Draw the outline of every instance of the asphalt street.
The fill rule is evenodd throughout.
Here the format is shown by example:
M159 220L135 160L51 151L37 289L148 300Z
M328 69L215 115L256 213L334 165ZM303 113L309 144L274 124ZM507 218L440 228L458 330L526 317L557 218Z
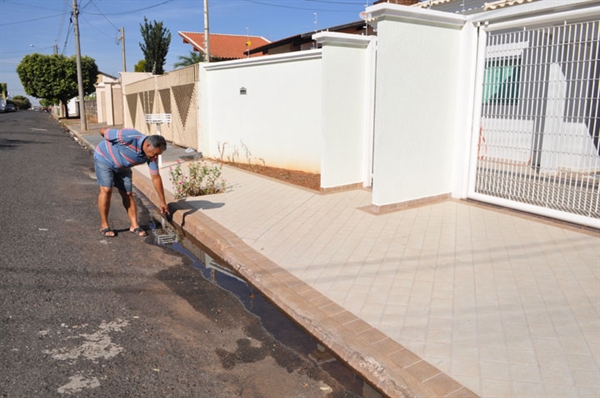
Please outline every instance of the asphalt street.
M111 225L119 232L116 238L102 237L96 202L98 191L95 180L91 152L78 144L49 114L27 111L0 115L0 328L0 397L37 397L352 397L360 395L361 384L341 370L342 377L332 376L326 365L318 364L274 337L256 316L248 312L238 298L209 281L190 265L191 259L169 248L153 244L152 237L140 238L128 232L128 221L117 193L113 194L110 217ZM152 212L140 205L140 225L149 225Z

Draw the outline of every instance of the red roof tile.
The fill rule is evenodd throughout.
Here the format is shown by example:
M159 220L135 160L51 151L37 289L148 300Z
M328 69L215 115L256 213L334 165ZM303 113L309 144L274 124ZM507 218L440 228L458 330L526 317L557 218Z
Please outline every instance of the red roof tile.
M246 42L250 40L250 50L270 43L270 41L260 36L245 36L239 35L217 34L210 33L210 56L223 59L239 59L247 57L248 48ZM183 42L192 45L195 51L205 54L204 41L204 33L192 32L180 32L177 33L183 38ZM263 55L261 54L251 54L251 57Z

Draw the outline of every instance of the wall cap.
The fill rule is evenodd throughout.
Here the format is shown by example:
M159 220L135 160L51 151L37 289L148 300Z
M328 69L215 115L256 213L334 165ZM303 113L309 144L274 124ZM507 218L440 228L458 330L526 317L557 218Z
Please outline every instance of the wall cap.
M322 50L318 49L316 50L312 50L298 51L281 54L271 55L227 61L206 63L200 63L201 68L207 71L216 70L235 68L250 65L257 65L274 64L293 61L298 61L322 58Z
M380 20L387 19L403 20L409 22L415 22L433 25L457 28L462 28L468 19L463 15L456 14L434 10L427 9L423 9L416 7L398 5L387 3L380 3L366 9L367 15L367 20L375 24Z
M325 31L314 34L312 37L318 44L327 45L337 45L354 47L365 48L374 40L376 40L376 36L369 36L352 34L336 32L330 32Z

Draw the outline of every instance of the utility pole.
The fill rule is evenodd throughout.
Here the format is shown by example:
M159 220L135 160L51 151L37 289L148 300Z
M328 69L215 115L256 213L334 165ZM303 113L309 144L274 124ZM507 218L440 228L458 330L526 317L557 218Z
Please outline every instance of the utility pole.
M206 53L205 61L210 63L210 50L209 29L209 23L208 4L208 0L204 0L204 45Z
M122 63L123 71L124 72L126 72L126 59L125 42L124 27L122 27L121 30L121 35L118 41L120 41L122 46L122 59L123 65Z
M87 125L85 113L85 102L83 85L82 68L81 61L80 42L80 38L78 20L78 15L79 11L77 7L77 0L73 0L73 18L76 49L77 76L79 92L79 108L81 127L82 132L87 130Z

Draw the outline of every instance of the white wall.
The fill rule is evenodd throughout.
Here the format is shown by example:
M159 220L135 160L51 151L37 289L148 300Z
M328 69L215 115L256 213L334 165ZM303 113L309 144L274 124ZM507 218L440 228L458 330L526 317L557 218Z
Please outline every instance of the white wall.
M322 142L323 148L321 166L321 188L328 188L361 183L370 186L370 174L367 181L364 181L364 170L370 170L372 131L373 96L371 83L374 78L371 69L373 52L366 49L376 40L374 36L365 36L324 32L313 36L323 47L322 76Z
M461 61L461 30L465 19L457 15L388 4L381 4L367 9L373 18L377 18L378 44L376 96L373 205L381 206L452 193L455 163L453 150L459 127L458 111L467 111L459 102L459 65Z
M200 64L200 126L199 149L206 157L220 158L219 144L226 143L225 160L237 150L236 162L262 164L262 160L270 166L321 173L321 92L322 88L321 67L321 49L217 63ZM241 87L246 89L246 95L239 94ZM248 160L246 148L251 153Z

